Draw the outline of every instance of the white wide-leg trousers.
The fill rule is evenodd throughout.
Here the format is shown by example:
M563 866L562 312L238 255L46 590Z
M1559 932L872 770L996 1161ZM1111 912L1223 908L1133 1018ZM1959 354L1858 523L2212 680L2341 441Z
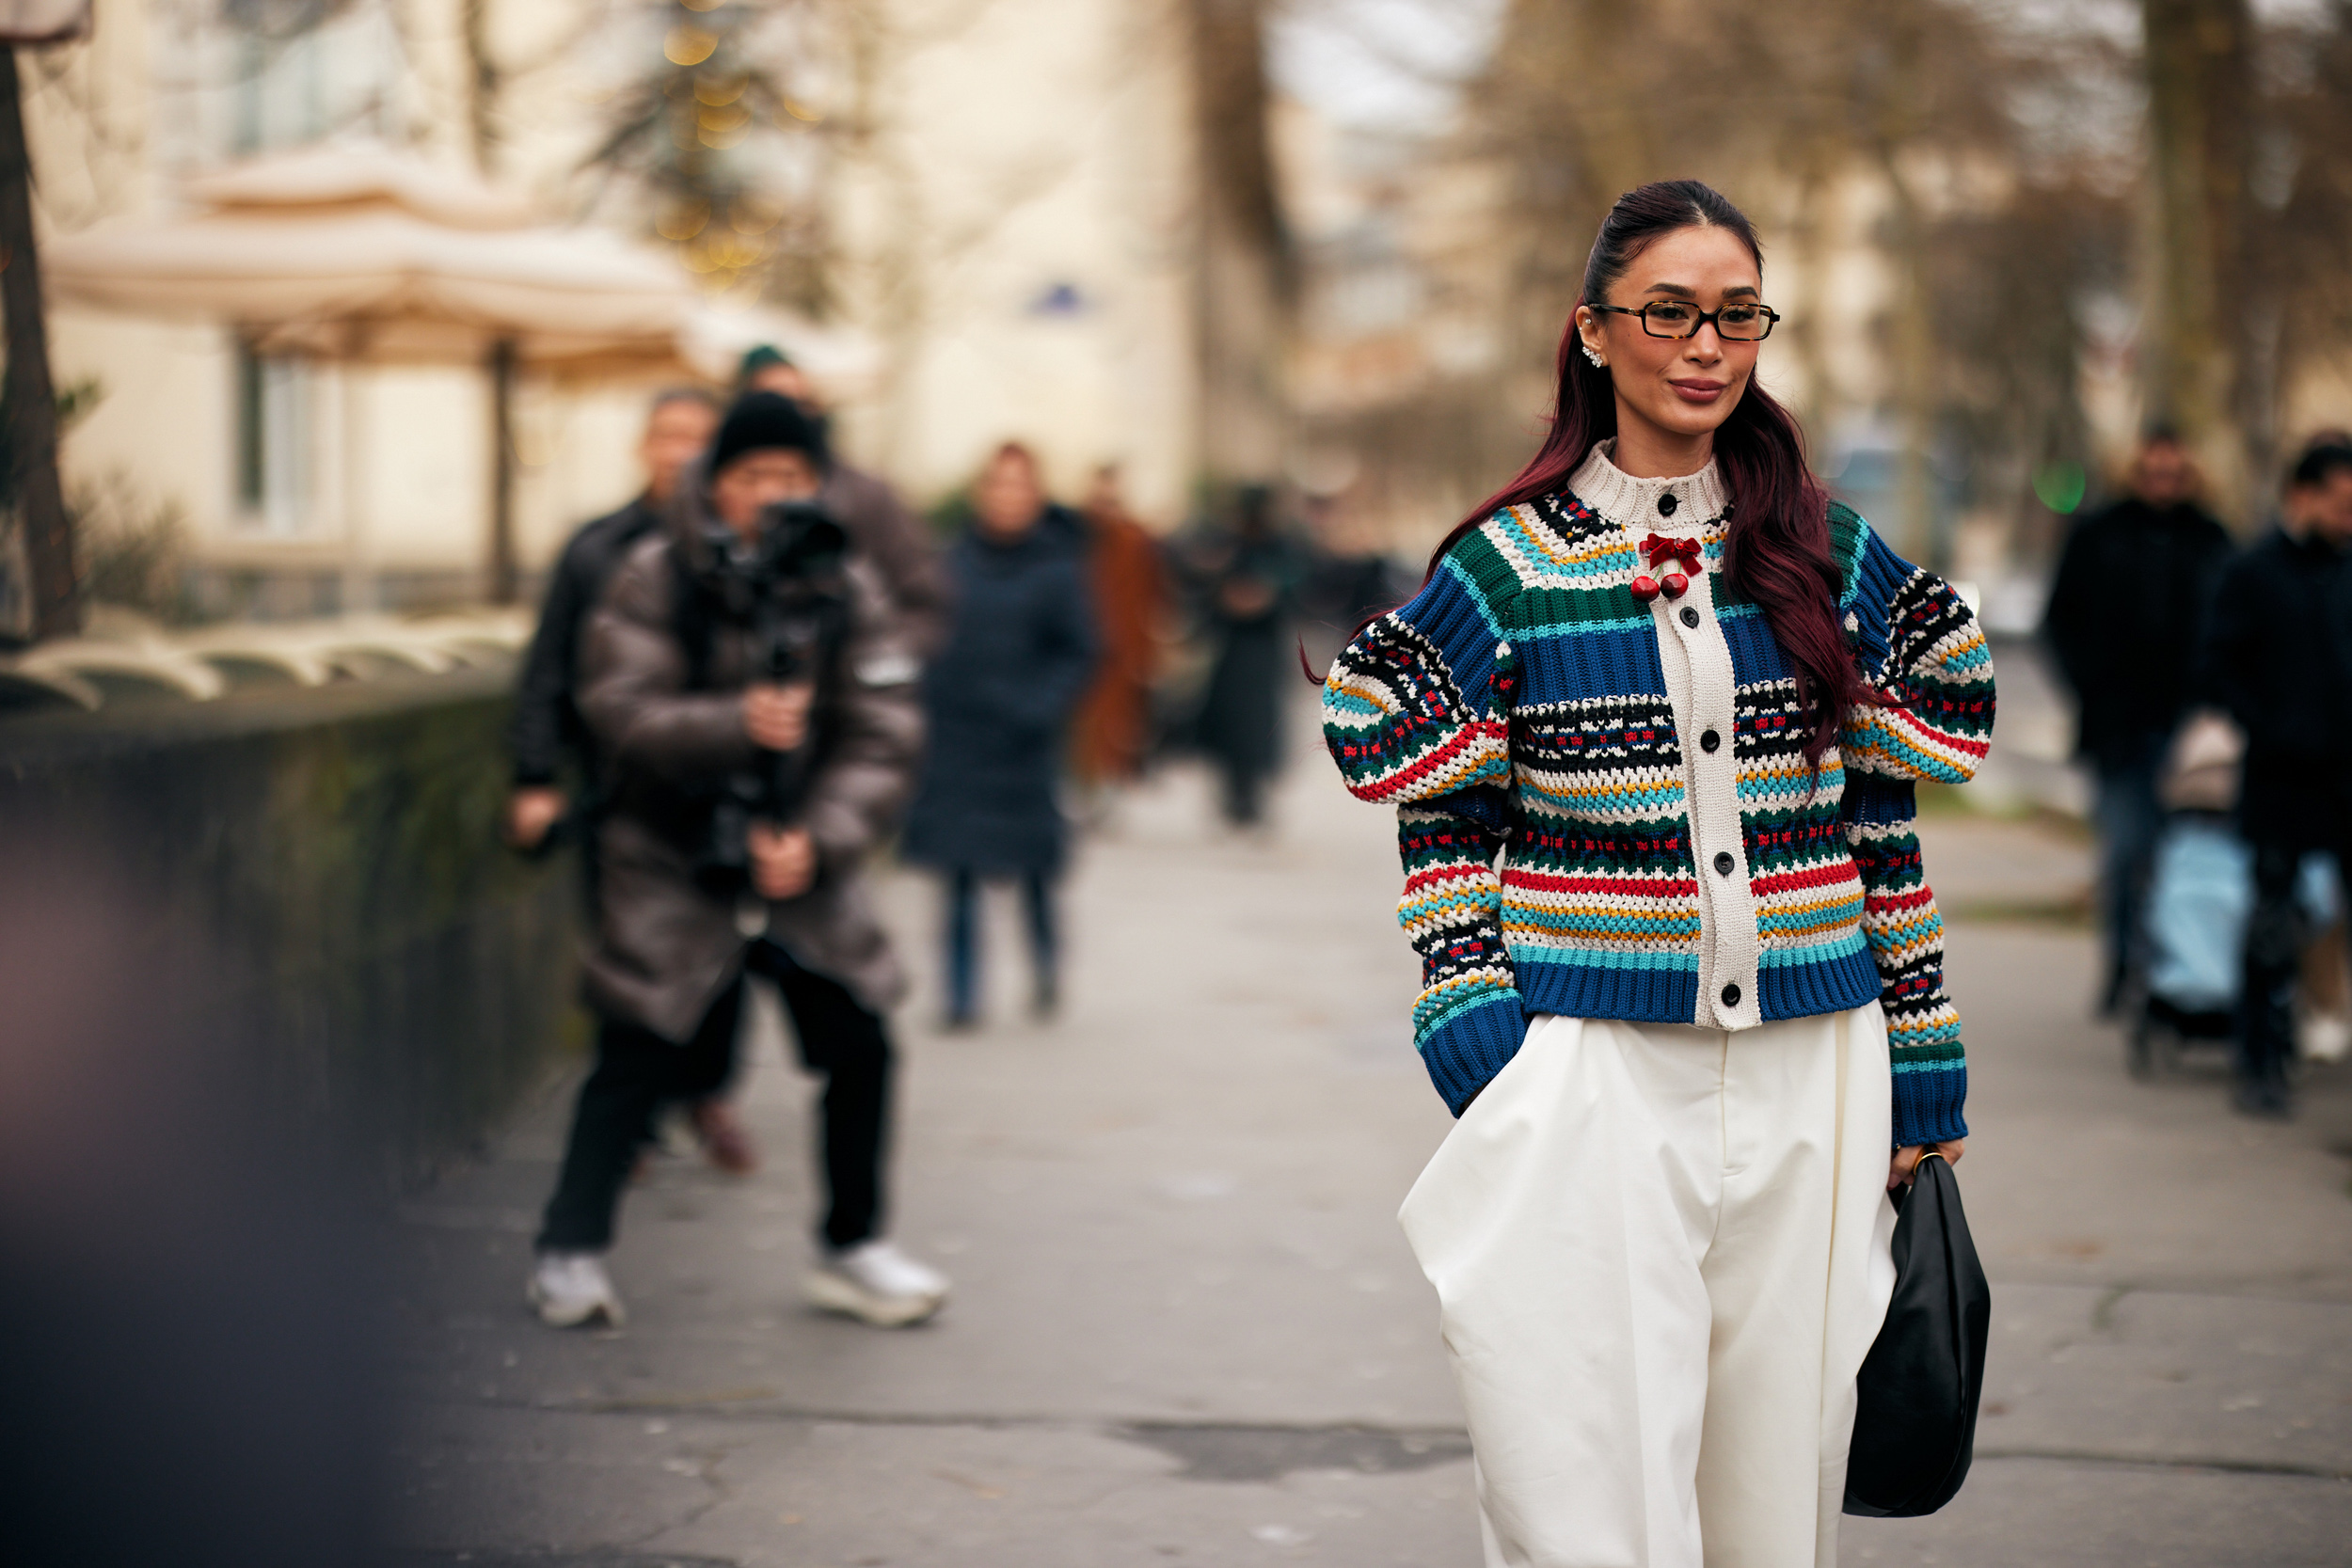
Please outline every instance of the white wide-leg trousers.
M1861 1009L1738 1031L1538 1016L1518 1053L1464 1113L1407 1196L1399 1218L1433 1286L1472 1437L1487 1568L1833 1568L1858 1370L1883 1320L1894 1279L1889 1245L1895 1214L1883 1193L1892 1127L1884 1017L1875 1003Z

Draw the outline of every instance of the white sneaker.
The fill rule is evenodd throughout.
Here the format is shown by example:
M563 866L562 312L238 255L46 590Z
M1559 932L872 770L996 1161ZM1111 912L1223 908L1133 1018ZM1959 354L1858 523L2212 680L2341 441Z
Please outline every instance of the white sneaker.
M830 1252L807 1276L803 1286L808 1300L819 1307L855 1317L878 1326L896 1327L920 1323L939 1310L949 1293L949 1281L937 1271L909 1257L888 1241L871 1240L842 1250Z
M528 1298L545 1323L557 1328L573 1328L601 1317L610 1326L618 1327L625 1322L626 1313L604 1268L601 1254L590 1252L546 1252L539 1254L527 1289Z

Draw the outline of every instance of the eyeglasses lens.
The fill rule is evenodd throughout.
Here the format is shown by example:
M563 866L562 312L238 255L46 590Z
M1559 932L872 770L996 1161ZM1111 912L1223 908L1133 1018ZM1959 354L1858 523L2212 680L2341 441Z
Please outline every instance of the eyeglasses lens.
M1653 301L1642 309L1645 330L1653 336L1674 339L1687 338L1694 332L1701 314L1694 305L1678 301ZM1737 304L1725 306L1712 317L1719 335L1726 341L1758 341L1769 334L1772 317L1761 305Z
M1752 305L1726 306L1718 315L1716 325L1721 335L1731 341L1759 341L1769 333L1772 319L1763 307Z

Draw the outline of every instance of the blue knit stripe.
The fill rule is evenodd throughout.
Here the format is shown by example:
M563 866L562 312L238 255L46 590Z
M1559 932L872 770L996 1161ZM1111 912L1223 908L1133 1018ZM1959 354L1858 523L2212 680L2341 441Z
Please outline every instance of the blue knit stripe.
M1413 604L1434 597L1436 605L1454 610L1462 622L1458 626L1450 621L1443 632L1430 623L1415 620L1415 624L1452 653L1454 635L1466 638L1465 646L1482 640L1489 644L1504 636L1502 626L1479 585L1454 557L1450 555ZM1442 578L1458 591L1448 594L1438 588L1438 578ZM1415 619L1407 612L1406 619Z
M1896 1071L1893 1076L1894 1147L1901 1148L1933 1144L1965 1137L1969 1132L1963 1112L1966 1096L1967 1075L1964 1064L1949 1063L1942 1070L1928 1072Z
M1635 624L1576 627L1573 632L1523 628L1516 636L1529 691L1570 693L1579 696L1604 694L1665 698L1667 690L1655 627L1646 613Z
M1760 965L1756 975L1761 1017L1768 1022L1809 1017L1858 1007L1881 999L1883 981L1867 947L1858 940L1850 950L1805 963Z
M1422 592L1396 613L1439 647L1464 697L1478 705L1493 675L1495 644L1502 639L1492 613L1477 587L1457 572L1448 571L1434 577Z
M1424 1032L1417 1042L1430 1077L1453 1114L1458 1117L1470 1101L1514 1057L1525 1038L1528 1018L1518 998L1502 994L1474 1006L1451 1011L1436 1026Z
M1530 1011L1589 1019L1609 1018L1648 1022L1691 1023L1696 1012L1698 979L1695 958L1677 954L1533 952L1515 946L1514 962L1523 1004Z
M1742 689L1788 680L1791 673L1788 659L1759 610L1748 606L1748 613L1735 616L1728 608L1718 613L1731 656L1735 686Z

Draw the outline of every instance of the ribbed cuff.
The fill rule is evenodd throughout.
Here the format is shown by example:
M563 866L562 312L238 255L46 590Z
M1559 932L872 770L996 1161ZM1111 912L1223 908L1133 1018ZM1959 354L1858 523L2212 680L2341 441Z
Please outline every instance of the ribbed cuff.
M1501 992L1489 1000L1450 1015L1417 1042L1434 1084L1454 1116L1459 1117L1470 1101L1515 1056L1525 1037L1528 1021L1516 992Z
M1934 1144L1966 1137L1968 1131L1963 1113L1966 1093L1966 1069L1963 1063L1949 1062L1920 1071L1896 1070L1893 1075L1893 1147L1903 1148Z

